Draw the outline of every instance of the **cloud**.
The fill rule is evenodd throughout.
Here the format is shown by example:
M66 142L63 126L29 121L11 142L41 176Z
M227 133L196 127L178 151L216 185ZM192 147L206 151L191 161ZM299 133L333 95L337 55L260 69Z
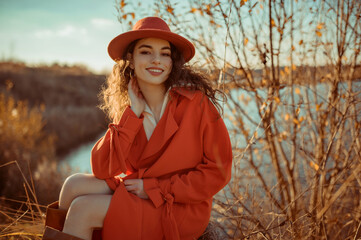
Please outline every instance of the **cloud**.
M109 19L101 18L93 18L92 20L91 18L91 23L94 27L99 28L105 28L112 27L116 26L116 22L113 21Z
M58 37L56 38L62 37L62 38L83 36L87 35L87 30L84 28L79 28L72 25L67 25L56 30L44 29L36 31L35 34L34 34L36 38L41 38L39 39Z

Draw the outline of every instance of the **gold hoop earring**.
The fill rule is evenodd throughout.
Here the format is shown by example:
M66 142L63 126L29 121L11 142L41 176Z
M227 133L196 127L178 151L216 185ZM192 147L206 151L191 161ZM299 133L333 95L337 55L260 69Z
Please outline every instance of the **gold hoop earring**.
M131 69L129 75L130 75L130 79L133 79L133 71L135 70Z

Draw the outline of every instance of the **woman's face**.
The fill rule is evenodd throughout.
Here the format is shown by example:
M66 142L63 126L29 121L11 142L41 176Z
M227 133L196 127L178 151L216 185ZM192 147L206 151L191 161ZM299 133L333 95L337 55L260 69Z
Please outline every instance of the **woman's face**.
M166 40L155 38L146 38L139 40L136 44L133 52L131 65L133 67L139 84L163 85L167 79L172 69L172 64L170 43Z

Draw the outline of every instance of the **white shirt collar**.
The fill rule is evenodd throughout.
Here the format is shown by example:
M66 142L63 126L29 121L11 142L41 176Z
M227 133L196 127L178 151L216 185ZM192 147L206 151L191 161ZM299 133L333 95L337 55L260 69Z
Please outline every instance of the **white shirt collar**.
M143 126L148 140L149 140L157 124L153 113L147 103L145 104L145 108L143 112L144 119L143 122ZM161 110L159 119L161 118L164 112L169 101L169 97L170 87L165 94Z

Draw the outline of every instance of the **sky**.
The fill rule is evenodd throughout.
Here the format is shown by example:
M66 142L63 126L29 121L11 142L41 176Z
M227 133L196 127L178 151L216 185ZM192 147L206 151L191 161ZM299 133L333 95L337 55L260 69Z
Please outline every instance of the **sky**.
M83 64L96 73L105 73L110 71L114 63L107 53L107 45L114 37L126 30L118 21L116 7L115 9L116 0L0 0L0 60L14 60L23 61L29 64L51 64L55 63L64 64ZM141 2L149 7L142 8L147 12L137 15L142 16L148 12L153 13L154 0L140 0L132 2ZM217 39L221 42L220 46L223 46L226 35L219 34ZM179 6L185 2L181 0L170 0L173 3L177 2L179 11L183 9ZM266 32L261 33L268 38L267 29L267 25L265 25ZM217 47L216 51L223 51L224 47ZM305 36L295 36L296 39L303 37L307 37L307 32ZM232 56L228 54L227 59L232 61ZM248 18L246 17L241 21L246 22ZM313 5L319 5L319 3L309 3ZM132 9L138 9L134 5ZM311 27L311 33L314 33ZM238 41L244 41L242 38ZM211 40L215 41L215 37ZM222 56L226 54L220 53Z
M51 64L56 62L62 64L83 64L93 71L98 72L110 71L114 63L107 53L107 45L114 37L123 32L121 24L117 21L117 12L115 6L115 0L64 0L60 1L50 0L0 0L0 60L7 60L12 59L26 62L32 64Z

